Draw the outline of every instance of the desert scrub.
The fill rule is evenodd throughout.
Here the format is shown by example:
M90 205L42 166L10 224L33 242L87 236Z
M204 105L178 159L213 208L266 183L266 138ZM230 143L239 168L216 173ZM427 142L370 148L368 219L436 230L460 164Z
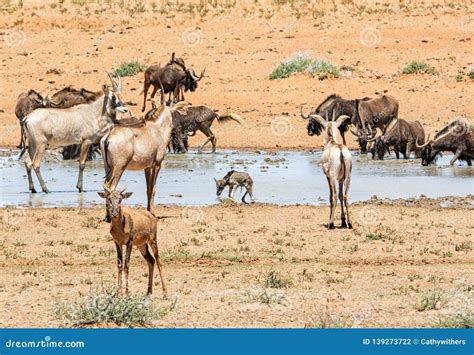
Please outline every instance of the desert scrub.
M434 75L438 75L438 70L429 64L422 62L416 61L412 61L403 69L402 73L405 74L422 74L424 73Z
M306 73L321 80L329 78L337 78L341 75L339 69L334 65L323 60L316 59L312 59L306 54L301 52L297 52L290 58L284 61L271 73L269 77L271 80L290 77L289 76L294 73Z
M121 77L130 76L134 76L139 73L144 71L146 69L146 65L145 65L141 63L137 60L133 60L133 61L122 63L120 67L116 69L116 75Z
M294 283L290 280L292 279L282 277L278 272L274 271L270 271L265 277L263 281L264 286L270 288L287 288L291 287Z
M323 315L320 315L317 319L313 319L306 323L304 327L307 328L351 328L354 324L353 320L348 317L344 316L336 315L331 315L327 313Z
M463 313L454 313L440 318L437 323L433 325L434 327L445 328L474 328L474 313L465 314Z
M474 80L474 69L473 69L469 71L467 75L468 75L469 79Z
M415 305L415 309L418 311L438 310L443 307L446 303L446 299L445 294L442 290L436 289L425 292L420 301Z
M248 303L259 303L267 305L275 304L286 305L287 303L287 299L284 294L272 292L265 289L263 290L251 290L246 293L243 302Z
M68 300L57 301L52 305L51 310L52 315L57 319L65 320L78 326L102 323L113 323L130 327L138 325L142 326L160 319L174 308L176 300L173 300L170 305L158 309L154 307L150 298L145 296L134 296L118 297L117 290L113 287L103 287L99 287L92 288L87 296L72 302Z

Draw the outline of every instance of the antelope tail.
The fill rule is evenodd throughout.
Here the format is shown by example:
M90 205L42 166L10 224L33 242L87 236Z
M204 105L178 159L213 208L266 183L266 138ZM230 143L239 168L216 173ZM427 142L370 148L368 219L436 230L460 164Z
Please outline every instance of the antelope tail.
M108 148L109 144L108 137L106 137L104 141L104 158L103 156L105 171L105 182L110 181L111 176L112 174L112 170L109 163L108 158Z
M219 122L225 122L231 120L232 120L242 125L245 124L245 121L238 115L234 113L230 113L220 116L222 115L217 115L217 118Z
M20 121L21 129L21 140L19 148L21 149L20 156L19 154L18 160L20 160L21 159L28 148L26 141L26 134L27 124L25 120L23 118L21 122Z
M346 170L344 157L341 149L340 154L340 160L342 167L342 176L341 180L344 181L346 176Z

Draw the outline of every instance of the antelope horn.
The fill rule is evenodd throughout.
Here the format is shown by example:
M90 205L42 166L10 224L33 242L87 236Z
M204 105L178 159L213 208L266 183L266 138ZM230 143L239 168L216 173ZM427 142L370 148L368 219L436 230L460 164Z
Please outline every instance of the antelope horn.
M416 141L415 143L417 148L423 148L428 145L432 143L432 140L429 139L429 135L426 141L427 142L421 145L418 144L418 138L417 136Z
M112 83L113 92L114 90L115 92L119 90L117 88L117 84L114 80L112 76L109 71L106 71L107 74Z
M164 89L161 81L158 77L158 81L160 86L160 100L162 106L164 103Z
M104 190L108 193L112 192L111 191L107 185L107 184L104 183L103 186Z
M350 131L354 136L358 137L357 131L356 133L354 130L350 129Z
M334 121L336 121L335 116L335 109L333 109L332 112L332 116L331 120Z
M120 194L122 194L127 190L127 186L125 184L125 189L124 187L121 191L120 189Z

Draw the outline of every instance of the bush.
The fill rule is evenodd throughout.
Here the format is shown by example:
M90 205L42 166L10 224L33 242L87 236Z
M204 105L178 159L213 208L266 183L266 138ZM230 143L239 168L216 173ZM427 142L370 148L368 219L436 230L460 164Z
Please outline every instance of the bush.
M51 311L54 317L58 319L63 319L71 322L75 325L87 325L101 323L114 323L118 325L125 325L130 327L136 325L145 325L161 318L175 307L175 302L172 302L170 306L159 309L155 309L150 298L145 296L130 296L118 297L116 288L111 287L98 289L97 287L92 289L86 297L73 302L64 300L55 302L52 307Z
M437 310L444 306L446 302L445 296L443 290L434 289L436 290L431 290L425 293L422 298L419 302L415 307L417 311Z
M437 324L435 324L435 327L446 328L474 328L474 314L455 313L444 317L440 318Z
M474 69L470 71L469 70L468 76L470 79L474 79Z
M403 74L422 74L424 73L434 75L438 75L438 73L437 69L430 65L424 62L412 61L402 70Z
M287 278L283 278L278 272L274 271L270 271L265 277L264 282L263 282L265 287L274 288L287 288L291 287L293 283L292 282L291 280Z
M134 60L126 63L122 63L120 67L115 71L117 76L123 77L128 76L134 76L140 72L142 72L146 69L146 65L142 64L138 60Z
M353 320L346 316L332 315L327 313L323 315L320 315L318 319L312 320L308 323L305 324L305 328L351 328L354 324Z
M305 53L297 52L293 57L284 61L271 73L269 77L271 80L288 77L294 73L306 73L321 80L329 78L337 78L341 75L339 69L335 66L323 60L317 60L309 58Z

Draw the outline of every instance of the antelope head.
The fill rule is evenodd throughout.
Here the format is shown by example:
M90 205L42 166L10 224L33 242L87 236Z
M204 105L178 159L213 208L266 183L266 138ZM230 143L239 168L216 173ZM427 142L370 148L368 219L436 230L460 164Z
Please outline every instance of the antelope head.
M98 195L106 200L106 204L107 216L112 218L119 217L121 210L121 204L122 200L130 197L134 193L130 192L125 192L126 187L120 191L113 191L109 190L105 184L104 187L105 192L98 192Z
M325 146L331 143L342 144L342 137L340 132L338 129L340 125L348 119L350 119L350 117L346 115L339 116L336 120L330 121L326 121L322 116L315 114L310 114L309 117L313 119L317 122L324 128L326 135L325 142Z
M120 76L116 75L118 79L116 81L108 71L107 74L111 81L112 86L112 90L110 90L109 86L105 84L103 86L103 92L106 97L107 101L106 107L105 107L109 115L115 118L115 111L122 113L126 113L128 110L127 106L124 104L121 98L122 88L122 84Z

